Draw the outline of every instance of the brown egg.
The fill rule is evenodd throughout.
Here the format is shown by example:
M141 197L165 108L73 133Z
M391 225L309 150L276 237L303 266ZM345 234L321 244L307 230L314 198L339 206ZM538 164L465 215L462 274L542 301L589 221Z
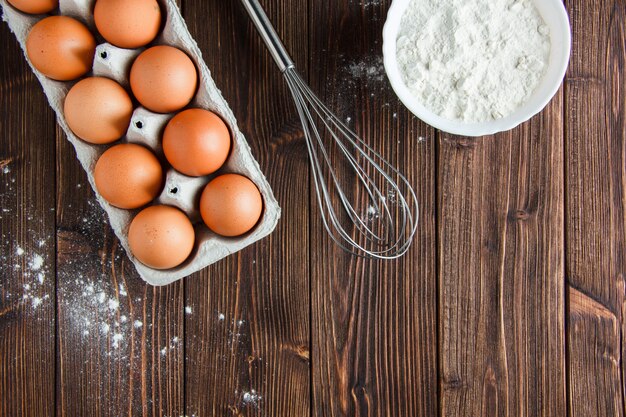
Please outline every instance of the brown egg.
M138 56L131 68L130 79L132 92L141 104L149 110L160 113L168 113L177 111L189 104L196 92L197 80L197 74L195 66L191 59L183 51L170 46L156 46L146 50Z
M68 81L78 78L91 70L96 46L95 39L87 27L75 19L64 16L51 16L43 19L34 25L29 34L26 41L27 55L35 68L49 78L61 81Z
M121 138L127 131L133 111L133 104L127 92L116 82L110 79L101 77L90 77L80 81L72 87L65 99L64 108L65 117L70 128L78 137L90 143L97 144L104 144L113 142Z
M110 43L122 48L136 48L144 46L153 41L159 32L161 21L161 10L156 0L97 0L94 11L95 24L100 34Z
M94 175L97 190L103 198L113 206L124 209L133 209L141 207L149 203L159 195L163 184L163 172L160 162L151 151L137 144L119 144L105 151L99 159L96 165Z
M188 217L181 211L173 207L161 205L147 207L135 217L129 228L128 239L131 251L138 260L147 266L156 269L170 269L180 265L189 257L195 242L195 231Z
M218 170L225 163L230 151L231 141L229 129L220 117L209 111L201 109L189 109L180 113L170 120L164 132L163 139L163 147L166 158L177 171L190 176L202 176L210 174Z
M41 14L50 12L58 7L58 0L7 0L11 5L17 9L23 12L31 14Z
M232 237L239 236L251 230L258 222L261 216L263 208L263 201L260 193L255 184L246 177L236 174L225 174L214 179L207 185L202 194L200 204L200 212L205 223L212 231L223 236Z

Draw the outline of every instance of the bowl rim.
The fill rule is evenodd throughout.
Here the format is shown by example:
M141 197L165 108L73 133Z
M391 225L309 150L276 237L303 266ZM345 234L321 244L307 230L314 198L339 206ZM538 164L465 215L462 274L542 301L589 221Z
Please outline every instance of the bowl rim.
M412 0L393 0L389 10L383 30L383 62L387 76L395 93L405 106L417 117L428 124L442 131L452 134L475 137L495 134L513 129L541 112L558 92L566 73L569 63L571 51L571 27L566 8L560 0L533 0L546 24L550 27L550 34L552 45L549 66L545 76L528 101L506 117L496 120L483 122L469 123L457 120L446 119L429 110L410 92L403 79L396 58L396 44L402 18L406 9ZM553 9L551 14L552 20L546 17L545 12L548 7ZM557 40L560 47L554 48Z

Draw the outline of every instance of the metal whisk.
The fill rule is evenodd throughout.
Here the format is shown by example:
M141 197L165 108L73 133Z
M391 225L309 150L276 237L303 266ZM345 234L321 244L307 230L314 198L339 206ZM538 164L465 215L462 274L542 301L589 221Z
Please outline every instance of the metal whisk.
M404 176L333 114L310 89L297 72L294 64L263 9L257 0L241 0L258 31L284 76L292 93L302 124L308 150L317 197L324 226L332 239L343 249L355 255L383 259L396 259L408 252L418 225L418 203L415 193ZM348 163L341 166L333 166L332 160L343 159ZM354 180L348 186L342 185L341 178ZM334 148L325 147L324 138L328 141ZM339 170L350 169L349 173L344 172L340 175ZM362 209L357 209L356 201L362 205Z

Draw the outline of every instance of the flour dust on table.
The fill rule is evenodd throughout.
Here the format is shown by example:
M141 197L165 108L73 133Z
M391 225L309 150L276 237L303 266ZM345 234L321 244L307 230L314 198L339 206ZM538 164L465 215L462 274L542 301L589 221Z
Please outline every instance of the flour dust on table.
M364 8L377 7L381 5L382 4L382 0L355 0L351 1L351 4L357 4L362 7Z
M380 82L385 80L385 74L383 60L382 56L377 55L375 56L366 56L359 60L351 61L347 63L347 67L350 78L346 81L355 80L375 81Z
M429 110L447 119L468 122L481 122L500 119L511 114L527 101L539 85L547 70L551 46L548 28L531 0L412 0L402 19L397 42L397 58L402 77L410 92Z
M12 169L13 159L0 160L0 220L7 219L18 219L22 224L22 233L15 235L11 229L3 229L0 235L0 276L6 277L13 276L21 276L22 282L21 289L17 289L8 285L0 285L0 297L8 304L21 307L24 313L37 317L36 311L54 302L54 297L48 292L50 288L49 281L54 281L54 260L48 259L50 252L50 245L54 245L55 239L47 229L44 219L38 215L37 202L29 200L19 207L15 198L19 191L18 171Z

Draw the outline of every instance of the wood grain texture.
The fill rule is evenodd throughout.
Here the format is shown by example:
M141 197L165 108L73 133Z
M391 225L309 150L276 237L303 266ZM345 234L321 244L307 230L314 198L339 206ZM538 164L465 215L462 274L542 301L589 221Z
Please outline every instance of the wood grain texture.
M55 281L54 146L55 121L37 81L24 60L3 58L0 62L0 131L2 135L0 145L0 416L34 416L41 417L54 415L55 331ZM0 49L4 57L21 57L21 50L7 26L2 24L0 30Z
M338 115L406 173L419 195L421 215L417 238L408 256L394 263L355 259L336 248L323 230L313 192L302 130L286 84L237 0L183 0L182 11L216 81L235 114L282 207L283 217L273 235L193 276L166 288L152 288L142 282L113 234L70 144L54 124L54 116L6 24L0 28L0 130L0 416L325 416L489 416L624 416L624 349L626 274L626 7L624 0L565 0L572 24L573 52L565 86L542 114L509 133L477 139L440 134L415 118L398 101L387 82L381 60L382 28L391 0L261 0L305 78Z
M562 94L558 94L541 115L511 132L483 138L466 138L441 134L439 162L439 229L441 396L441 415L446 416L563 416L566 412L563 269L563 139Z
M346 254L333 244L323 228L315 198L311 196L311 246L313 378L312 408L314 416L433 416L437 414L437 342L435 214L435 131L417 120L398 102L387 81L382 64L382 27L390 1L364 2L342 0L330 2L311 1L309 14L311 46L309 65L309 79L313 89L344 120L404 173L415 188L420 204L420 224L415 243L410 252L401 260L388 262L359 259ZM351 177L342 176L343 185L351 192Z
M198 42L208 66L235 114L244 133L283 210L282 219L271 236L186 280L186 301L193 313L186 316L186 354L187 368L186 387L187 415L206 416L305 416L309 414L309 319L308 164L299 121L282 77L239 2L185 0L183 9L193 35ZM307 9L297 0L269 0L261 1L297 62L307 63ZM195 16L211 16L211 25L207 23Z
M624 366L622 362L624 350L624 302L626 267L626 78L626 4L622 1L603 0L591 3L577 0L568 0L567 4L570 14L573 33L573 55L566 79L567 124L566 135L566 190L567 259L566 272L570 295L568 308L569 400L571 416L609 416L624 415Z
M623 416L623 398L621 380L620 348L621 324L618 317L604 306L583 293L569 286L568 291L568 350L569 354L568 369L570 383L569 388L570 416Z

